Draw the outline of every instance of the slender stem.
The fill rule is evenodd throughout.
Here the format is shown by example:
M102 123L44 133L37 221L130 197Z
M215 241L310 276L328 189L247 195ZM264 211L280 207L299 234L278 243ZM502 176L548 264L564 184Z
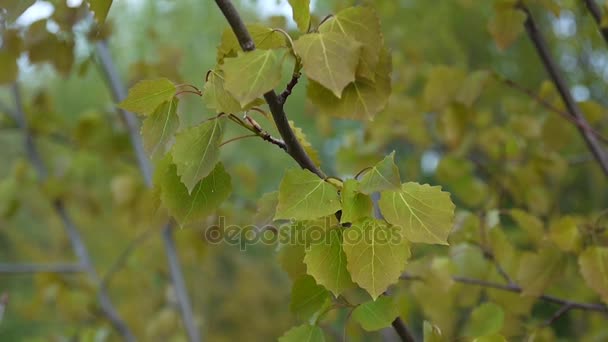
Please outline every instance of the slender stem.
M602 15L601 10L598 4L593 0L583 0L589 11L592 15L594 18L603 37L607 44L608 44L608 27L602 27Z
M1 296L0 294L0 322L3 320L4 314L6 310L6 308L8 304L9 297L7 292L3 292Z
M547 72L552 80L565 104L569 114L578 121L588 126L588 124L582 112L572 96L565 80L561 72L551 54L546 40L538 28L528 8L520 2L519 8L526 13L527 17L524 25L528 35L534 46ZM580 133L583 137L598 163L608 177L608 155L603 149L596 137L581 127L578 127Z
M596 303L583 303L542 294L537 298L541 300L561 305L569 305L573 309L600 312L608 315L608 306ZM524 289L514 284L501 284L478 279L459 276L452 276L453 281L465 284L500 290L517 293L521 293ZM401 280L424 280L420 277L406 274L401 275Z
M34 264L28 263L24 264L14 263L0 263L0 274L18 274L41 273L81 273L85 271L84 266L76 263L68 263L46 264Z
M561 317L571 310L573 306L569 303L561 306L548 320L543 323L544 326L549 326L551 325Z
M191 306L177 254L173 240L172 231L174 228L172 222L168 222L163 229L162 235L169 266L172 283L176 293L178 304L184 325L186 331L190 342L197 342L201 340L200 333L194 321L194 316ZM152 167L143 147L143 143L139 134L139 123L134 114L117 108L119 114L126 124L130 137L131 142L142 174L145 182L148 187L152 187ZM127 92L121 80L108 48L107 42L101 41L96 44L96 50L102 72L105 77L115 102L119 102L126 97Z
M263 95L269 107L278 130L285 143L287 152L301 167L310 171L316 174L321 178L325 179L326 175L314 164L297 139L288 121L281 98L276 93L272 90ZM216 3L230 25L236 36L243 51L251 51L255 50L255 45L247 29L238 12L230 0L216 0Z
M238 136L227 140L223 142L218 146L221 147L232 142L237 141L248 138L254 137L258 137L258 134L248 134L246 135Z
M100 281L79 231L76 227L61 200L57 200L53 203L53 207L63 223L64 228L70 240L72 248L82 267L94 284L99 285ZM24 113L20 90L16 82L13 86L13 94L15 102L15 119L25 135L25 145L27 157L34 166L40 180L43 181L47 176L47 171L36 147ZM100 288L98 292L97 298L102 311L116 330L127 341L136 341L135 337L130 330L113 305L106 291Z
M402 341L411 342L415 342L416 340L400 317L397 317L391 324L396 332L398 334Z

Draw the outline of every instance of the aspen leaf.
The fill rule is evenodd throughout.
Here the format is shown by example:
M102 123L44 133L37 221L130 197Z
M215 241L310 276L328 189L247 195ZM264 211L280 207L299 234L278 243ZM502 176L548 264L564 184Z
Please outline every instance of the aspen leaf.
M293 284L291 297L290 308L291 312L295 313L302 319L308 319L325 306L330 298L329 292L322 286L317 284L314 278L308 275L305 275L301 277Z
M289 4L291 5L292 9L292 16L298 27L301 32L305 32L308 30L310 21L310 0L289 0Z
M203 89L203 101L208 108L214 109L216 113L233 113L240 112L242 108L238 101L224 88L224 78L220 71L214 70L210 71L206 82Z
M307 170L301 169L290 169L286 173L279 187L279 198L278 205L276 210L275 219L281 219L310 220L334 214L336 212L341 209L340 199L336 188L314 174Z
M331 91L314 81L310 81L307 88L307 96L323 115L331 116L340 118L361 120L366 119L370 120L374 118L376 114L383 110L387 104L391 89L390 73L392 69L391 57L387 50L383 49L381 52L380 59L376 71L376 76L374 81L358 78L355 82L348 84L342 93L341 98L336 96Z
M237 57L226 59L222 67L224 74L224 87L239 103L243 107L255 100L278 85L281 79L281 60L279 57L279 52L275 50L256 50L249 52L239 52Z
M361 44L351 38L339 33L329 32L324 33L313 33L304 35L294 42L294 47L296 52L301 58L304 72L308 78L315 81L332 92L335 97L341 98L343 89L350 83L355 80L355 72L360 54Z
M313 276L316 280L318 284L322 285L333 293L337 297L346 289L354 287L353 283L346 267L346 256L342 248L343 237L341 228L334 228L325 232L325 236L316 243L312 242L305 255L304 261L307 266L307 273Z
M308 140L306 135L301 128L297 127L293 121L289 120L289 123L299 143L300 143L315 165L320 166L321 163L318 151L316 150Z
M379 19L375 11L372 7L364 6L357 6L348 8L338 13L323 23L319 28L319 32L338 32L362 44L361 55L356 71L357 75L373 81L376 76L375 72L380 56L380 52L383 45L383 38Z
M603 301L608 304L608 247L602 247L594 246L588 248L580 254L579 259L578 259L580 271L587 285L599 294Z
M406 265L407 261L410 256L409 242L402 236L400 228L389 226L381 220L369 219L355 223L344 232L343 248L347 258L347 268L354 282L367 291L375 301L391 284L397 282Z
M500 50L505 50L524 32L524 23L527 17L525 13L519 9L507 8L502 8L497 10L488 24L488 29L494 39L497 46Z
M577 220L573 217L569 216L563 216L552 222L549 229L550 231L550 236L553 242L563 251L575 251L579 249L582 241L582 237L579 231Z
M382 296L374 301L369 301L358 306L353 311L352 316L355 321L360 324L363 329L367 331L374 331L389 327L398 315L398 309L393 297L387 296Z
M325 340L322 329L316 326L311 325L307 324L302 325L298 326L291 329L278 339L279 342L324 342Z
M281 48L286 46L285 37L279 32L259 24L250 24L246 26L255 44L256 50L265 50ZM222 35L220 46L218 47L217 58L219 62L223 61L225 57L234 57L242 50L238 41L232 29L230 28L226 28Z
M453 226L455 204L451 201L449 193L441 191L441 187L437 186L423 185L413 182L403 183L399 191L382 191L379 206L385 219L392 224L401 227L404 235L409 241L417 243L443 244L447 246L447 238Z
M394 161L395 152L394 151L381 161L375 165L368 171L363 176L360 181L360 191L365 194L369 194L380 191L395 189L399 189L401 186L401 182L398 168Z
M163 102L169 101L175 96L176 88L172 82L165 78L160 78L153 80L144 80L137 83L129 89L128 95L118 106L123 109L142 115L148 115L154 112Z
M176 166L172 163L170 154L168 154L162 159L158 161L154 175L154 182L155 186L160 193L160 198L162 203L179 224L184 225L202 219L211 214L227 199L232 190L231 180L221 163L216 164L215 168L204 178L197 183L190 193L186 187L181 181L178 175Z
M144 147L149 155L154 158L164 155L167 150L170 141L179 127L179 119L177 114L178 98L174 98L169 101L162 104L150 115L145 118L142 124L141 133L143 140Z
M342 210L341 223L355 222L366 217L370 217L373 205L371 198L367 195L360 192L360 183L353 179L348 179L343 183L343 187L341 191L341 196L343 208Z
M537 253L524 253L520 262L520 266L517 275L517 283L523 288L522 295L536 297L542 294L555 280L559 276L563 273L564 255L554 246L545 246Z
M219 146L222 136L222 127L219 119L207 121L197 126L192 127L182 132L177 135L172 150L173 160L176 166L181 179L191 193L198 182L209 174L214 169L219 157Z
M497 333L502 329L505 315L503 309L496 304L488 302L482 304L473 310L465 329L467 336L476 337L491 335Z

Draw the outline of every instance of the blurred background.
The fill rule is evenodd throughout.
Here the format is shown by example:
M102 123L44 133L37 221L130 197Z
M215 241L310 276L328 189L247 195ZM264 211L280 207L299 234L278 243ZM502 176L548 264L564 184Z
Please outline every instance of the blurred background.
M541 106L533 98L492 78L492 72L512 80L559 107L563 107L525 33L503 32L502 39L513 40L508 49L498 49L491 28L496 2L483 0L316 1L311 1L316 23L326 15L354 4L367 3L376 8L381 20L384 38L393 55L393 93L386 108L372 121L361 122L324 117L306 99L306 82L303 78L286 105L288 116L301 128L319 154L325 173L349 178L394 150L403 180L443 185L457 205L460 225L451 240L456 245L473 239L467 227L475 213L491 208L522 208L548 222L559 215L587 216L608 206L607 182L573 125ZM61 224L50 203L61 197L81 231L98 273L104 276L134 239L152 226L162 226L163 218L154 211L153 199L140 177L125 126L119 117L95 54L94 42L106 39L125 86L140 80L159 77L203 87L206 72L215 66L216 50L227 24L213 1L187 0L114 0L105 25L98 35L92 34L85 4L80 1L10 1L0 4L0 30L3 34L0 56L0 102L9 108L15 108L10 83L17 78L28 123L50 175L41 185L24 152L23 133L0 106L0 263L67 262L75 259ZM201 224L174 232L196 320L206 341L274 340L298 321L289 310L290 278L280 267L273 246L254 245L243 251L236 246L208 244L203 231L215 222L216 215ZM95 297L96 287L81 275L39 273L18 275L0 274L0 292L9 294L9 302L0 325L0 341L98 341L119 339L100 313ZM608 134L608 52L595 23L579 0L554 0L532 8L536 18L568 80L573 95L595 127ZM155 235L138 244L108 283L110 297L135 333L143 341L186 341L160 237ZM257 138L223 145L221 158L232 177L234 192L219 212L232 224L251 224L261 194L276 190L285 169L297 166L285 153ZM428 296L427 289L401 284L400 309L415 331L421 331L422 321L429 318L451 336L458 336L462 318L474 300L464 301L457 298L480 297L479 291L462 289L439 296ZM507 310L505 335L523 339L531 322L542 322L555 307L489 294ZM287 0L234 1L247 22L257 22L297 34ZM582 340L599 341L608 337L608 330L596 316L575 313L542 333L549 340L579 336L576 329L588 329ZM335 311L328 336L339 341L346 330L349 341L391 339L391 332L366 333ZM572 261L564 264L564 274L572 274L552 289L553 293L598 300L582 281ZM183 96L179 111L182 127L189 127L213 115L196 96ZM463 259L455 261L457 271L484 269L481 256L462 247ZM521 250L534 250L534 246L521 231L514 228L505 233ZM430 251L446 255L455 251L437 247L415 247L413 256L422 258ZM11 33L17 36L22 49L16 58L9 49ZM226 138L245 134L236 127L225 134ZM462 106L451 105L455 96L466 96ZM271 122L259 120L263 127L272 131ZM286 66L285 84L291 74ZM508 219L500 224L514 226Z

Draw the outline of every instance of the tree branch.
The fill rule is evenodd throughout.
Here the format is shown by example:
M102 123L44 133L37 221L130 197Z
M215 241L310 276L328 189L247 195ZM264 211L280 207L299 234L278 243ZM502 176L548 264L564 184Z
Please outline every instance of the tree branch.
M598 4L593 0L583 0L589 11L592 15L594 18L603 37L607 44L608 44L608 27L602 27L602 17L601 10Z
M569 114L578 121L589 126L582 112L573 98L560 70L550 53L548 45L544 37L538 28L528 8L520 2L519 8L526 13L527 17L524 25L528 35L534 46L547 72L552 80L565 104ZM604 173L608 176L608 156L605 152L595 136L578 126L580 132Z
M76 263L72 263L42 264L32 264L28 263L24 264L14 263L0 263L0 274L18 274L41 273L80 273L86 271L82 265Z
M297 139L290 126L284 110L284 103L274 90L272 90L263 95L269 107L278 130L287 148L287 152L301 167L314 173L325 180L326 175L317 167L307 154ZM248 31L238 12L230 0L216 0L217 5L227 20L236 36L243 51L251 51L255 50L255 44Z
M397 317L391 324L398 335L401 339L402 341L409 342L413 342L417 341L415 339L405 324L400 318L401 317Z
M598 312L608 314L608 308L606 305L595 303L583 303L564 299L544 294L537 298L539 299L548 302L561 305L568 305L572 309ZM500 290L517 293L521 293L524 289L514 284L501 284L478 279L458 276L452 276L453 281L465 284ZM406 274L401 275L401 280L424 280L420 277Z
M69 238L73 250L84 270L88 275L92 282L99 286L99 278L96 272L85 245L78 230L66 210L62 201L57 199L53 204L53 207L63 223L65 231ZM44 181L47 176L47 171L36 147L23 110L20 89L16 83L12 87L15 104L15 118L25 137L25 146L27 157L33 165L38 175L40 181ZM126 341L135 341L135 337L122 319L113 305L106 291L100 288L97 298L102 311L116 330L121 334Z
M172 284L175 290L182 319L186 331L190 342L197 342L201 340L200 333L196 326L189 298L175 247L172 234L173 225L170 220L165 226L162 233L164 245L166 251ZM145 182L148 187L152 187L152 168L149 160L144 150L142 141L139 132L139 123L134 114L117 107L120 116L126 124L134 151L142 174ZM114 64L106 42L102 40L96 44L96 51L101 69L109 87L115 102L120 102L126 97L127 93Z

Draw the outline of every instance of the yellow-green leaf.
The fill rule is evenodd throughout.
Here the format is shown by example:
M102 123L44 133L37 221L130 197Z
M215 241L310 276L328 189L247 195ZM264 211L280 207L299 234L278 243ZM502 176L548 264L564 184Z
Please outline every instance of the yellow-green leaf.
M300 143L315 165L320 166L321 162L318 151L316 150L308 140L306 135L301 128L297 127L293 121L289 120L289 123L299 143Z
M580 255L578 260L581 273L587 285L599 294L603 301L608 304L608 248L606 247L593 246L588 248Z
M400 228L389 226L381 220L369 219L355 223L349 228L344 231L343 242L343 248L347 258L347 268L354 282L367 291L374 300L380 296L390 285L397 282L406 265L410 252L408 241L403 237Z
M293 285L290 306L290 310L302 319L307 320L324 307L330 299L330 293L322 286L317 284L314 278L308 275L304 275L297 280Z
M341 223L348 223L357 221L366 217L370 217L371 216L373 204L371 198L367 195L360 192L360 183L353 179L348 179L343 183L343 187L341 191L342 205L343 206L341 219Z
M399 170L394 161L395 152L393 151L381 161L375 165L363 175L360 181L360 191L365 194L369 194L380 191L389 190L398 190L401 186L401 181L399 173Z
M552 222L549 229L550 231L550 236L553 242L563 251L574 251L579 250L582 242L582 237L579 230L577 221L574 217L568 216L563 216Z
M324 342L325 340L323 332L319 327L307 324L302 325L298 326L291 329L278 339L279 342Z
M286 173L279 187L279 200L275 215L275 219L298 220L310 220L334 214L336 212L341 209L341 205L337 189L333 186L309 171L302 169L290 169Z
M455 205L451 201L449 193L441 191L441 187L437 186L423 185L413 182L403 183L399 191L385 191L381 193L379 205L383 215L388 222L401 228L404 235L409 241L419 243L442 244L447 245L447 238L453 226Z
M179 133L176 137L171 153L179 175L182 181L191 193L198 182L205 177L214 169L219 157L219 146L221 142L223 128L219 119L207 121L199 125L187 129Z
M308 30L310 22L310 0L289 0L289 4L291 5L292 9L292 16L298 27L301 32L305 32Z
M175 85L169 80L165 78L161 78L153 80L144 80L139 82L129 89L128 97L118 104L119 107L128 111L143 115L148 115L152 113L164 102L169 101L174 97L176 90Z
M472 312L466 327L465 330L467 336L476 337L491 335L500 331L503 326L505 316L502 308L495 304L489 302L487 303L483 303Z
M551 245L542 248L538 253L524 253L521 258L520 265L517 275L517 283L523 288L522 295L536 297L542 294L554 281L557 277L563 274L564 256L556 247Z
M141 133L143 140L144 147L149 155L154 158L164 155L166 152L170 141L179 127L179 119L177 114L178 98L173 98L173 99L160 105L152 114L145 118L142 124Z
M341 98L343 89L350 83L355 80L355 72L360 54L361 44L349 37L342 34L331 32L324 33L313 33L304 35L294 42L294 47L296 52L301 58L304 72L308 78L317 82L324 87L330 90L337 98Z
M279 32L267 27L257 24L250 24L246 26L255 44L256 50L264 50L275 49L286 46L285 37ZM220 46L218 47L217 58L219 62L223 61L225 57L234 57L242 50L236 37L231 27L224 30L222 36Z
M354 309L352 316L355 321L360 324L363 329L367 331L376 331L390 326L391 324L399 314L394 298L390 296L382 296L374 301L371 301L361 304Z
M279 57L279 52L275 50L257 50L249 52L240 52L237 57L226 59L222 67L224 74L224 87L239 103L243 107L255 100L278 85L281 79L281 60Z
M496 10L494 15L488 24L488 29L494 39L497 46L500 50L506 50L519 36L524 30L524 23L527 17L525 13L521 10L512 8L501 8Z

